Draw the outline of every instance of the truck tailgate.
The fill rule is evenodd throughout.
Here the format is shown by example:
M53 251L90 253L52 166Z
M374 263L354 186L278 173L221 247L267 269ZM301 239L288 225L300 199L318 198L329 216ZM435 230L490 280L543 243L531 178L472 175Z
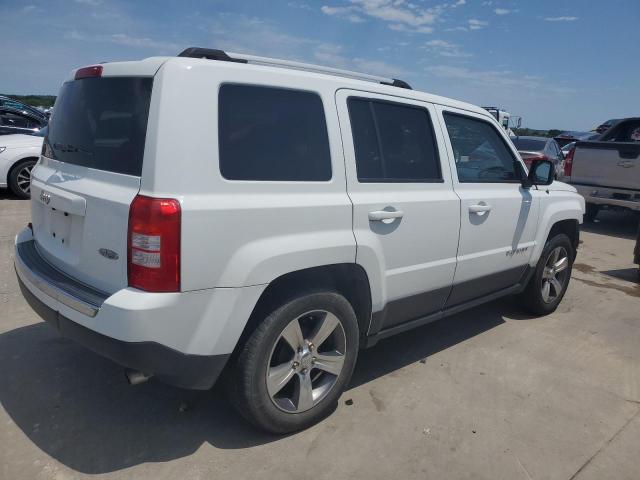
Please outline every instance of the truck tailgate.
M571 175L571 183L594 186L609 187L625 189L640 189L640 142L578 142L575 150Z

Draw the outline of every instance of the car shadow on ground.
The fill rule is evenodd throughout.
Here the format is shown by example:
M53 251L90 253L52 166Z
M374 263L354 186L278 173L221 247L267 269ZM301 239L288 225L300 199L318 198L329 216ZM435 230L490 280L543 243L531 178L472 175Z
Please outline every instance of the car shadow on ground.
M640 271L637 266L630 268L612 270L602 271L601 272L604 276L605 275L634 284L640 284Z
M156 381L133 387L126 384L122 368L70 341L61 337L47 324L38 323L0 334L0 402L12 420L37 447L71 469L88 474L108 473L147 462L161 462L192 455L205 441L220 449L242 449L276 441L282 438L257 431L242 420L227 402L219 387L207 392L188 391L170 387ZM426 359L440 351L504 323L503 314L513 318L527 318L520 315L514 300L502 300L428 325L380 342L375 346L361 352L350 388L362 385L413 363Z
M0 189L0 200L9 200L16 201L25 200L20 198L19 198L8 189Z
M611 211L603 210L598 213L595 221L591 222L585 221L581 226L581 230L587 232L629 239L635 239L637 234L640 216L636 213L629 211Z

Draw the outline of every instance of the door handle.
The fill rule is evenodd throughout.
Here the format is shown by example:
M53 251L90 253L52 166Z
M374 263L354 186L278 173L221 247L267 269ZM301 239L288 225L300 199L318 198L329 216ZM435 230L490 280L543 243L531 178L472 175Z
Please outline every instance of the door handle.
M373 211L368 213L369 221L379 221L390 220L404 217L404 212L400 210L386 211L388 210L380 210L378 211Z
M481 215L492 210L492 206L483 202L478 204L469 205L468 209L470 213L473 213Z

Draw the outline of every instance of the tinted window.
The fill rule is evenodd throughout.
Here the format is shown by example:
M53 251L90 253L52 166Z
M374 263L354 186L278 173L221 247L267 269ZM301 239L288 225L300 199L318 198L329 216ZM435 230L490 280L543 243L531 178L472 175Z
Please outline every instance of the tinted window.
M616 132L611 136L610 141L627 142L635 142L640 141L640 121L635 121L621 122L616 128Z
M327 181L331 179L331 161L325 117L321 98L315 93L277 88L237 85L222 85L219 96L219 133L220 171L225 178L233 180L294 181Z
M518 150L527 151L543 151L547 142L546 140L530 139L522 138L511 138L514 144Z
M0 120L3 126L8 126L24 128L29 128L30 123L27 117L22 116L10 113L0 114Z
M358 181L363 182L421 182L438 181L442 179L439 164L439 160L432 127L428 111L422 108L392 103L356 98L349 98L348 105L354 142Z
M48 140L56 160L92 168L137 176L141 174L152 82L152 78L124 77L88 78L65 83L56 101L54 113L49 125Z
M459 182L488 182L495 183L519 181L519 176L516 172L515 159L505 142L495 128L487 122L464 116L449 113L445 113L444 117L454 154Z
M0 106L9 108L35 116L41 119L45 117L44 113L36 108L8 98L0 98Z

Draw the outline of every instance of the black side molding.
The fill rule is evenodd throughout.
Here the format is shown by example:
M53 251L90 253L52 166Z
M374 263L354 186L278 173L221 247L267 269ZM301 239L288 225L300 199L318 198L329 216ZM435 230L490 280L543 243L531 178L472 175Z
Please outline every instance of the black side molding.
M179 57L197 58L213 60L224 61L239 63L248 63L247 60L241 59L233 58L227 55L224 51L216 49L211 49L196 47L190 47L181 52L178 56Z
M535 273L536 268L527 265L520 277L518 283L471 300L456 305L450 306L403 323L390 326L368 336L364 340L361 344L363 348L369 348L373 346L380 340L447 317L477 306L497 299L506 296L521 293L525 288ZM372 315L372 323L375 319L376 315L381 316L376 311Z

